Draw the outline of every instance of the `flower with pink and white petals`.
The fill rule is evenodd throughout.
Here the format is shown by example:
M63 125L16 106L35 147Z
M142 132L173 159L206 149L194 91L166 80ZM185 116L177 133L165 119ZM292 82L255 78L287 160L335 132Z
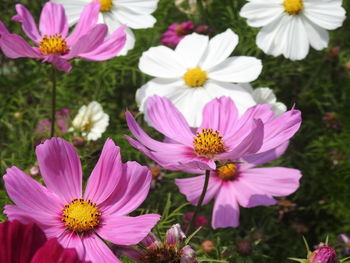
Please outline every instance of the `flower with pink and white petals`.
M114 247L116 251L123 254L133 260L139 263L158 263L169 262L192 263L198 263L195 251L189 245L183 246L182 242L184 241L186 237L181 228L179 224L175 224L167 231L165 241L163 242L156 236L151 233L139 244L143 247L139 247L141 248L123 246L119 247Z
M185 21L187 22L179 23L175 23L169 26L166 32L163 33L161 37L161 42L166 46L170 47L175 48L180 41L187 35L193 33L194 29L194 26L192 21Z
M75 249L69 248L64 248L58 243L56 237L47 241L44 232L39 227L32 223L30 224L23 224L15 220L13 221L6 221L0 224L0 263L12 263L16 262L27 263L88 263L80 260Z
M126 114L127 122L131 133L135 136L136 140L126 136L130 143L166 169L184 171L192 173L201 173L205 170L215 170L219 164L229 161L233 162L256 153L261 153L275 148L288 141L300 127L301 119L300 112L293 109L277 117L267 104L250 107L240 118L234 102L228 96L213 100L203 108L203 120L199 128L194 129L190 127L185 118L169 99L157 96L153 96L147 100L147 114L153 127L168 138L167 142L159 142L149 137L141 128L130 113Z
M79 157L73 146L64 140L57 138L53 138L36 147L36 152L41 173L46 187L31 178L22 171L16 167L9 168L4 176L5 187L9 196L16 205L6 205L4 211L10 220L17 220L23 223L36 223L45 233L48 238L57 238L59 243L65 248L75 248L81 260L87 260L100 263L116 263L121 262L112 252L101 238L118 245L131 245L136 244L143 240L158 221L161 216L154 214L147 214L135 217L125 216L135 210L144 200L148 193L152 177L148 169L135 162L128 162L124 164L121 161L120 149L109 138L105 143L100 158L92 172L83 194L82 187L82 169Z
M125 31L127 36L125 46L121 49L120 55L126 55L128 51L135 47L135 35L131 29L140 29L153 27L156 22L156 18L152 14L157 8L159 0L94 0L101 3L98 21L107 25L109 33L111 34L121 25L125 25ZM78 22L79 15L85 6L91 2L91 0L50 0L56 3L63 5L66 11L70 26Z
M12 19L22 24L22 28L25 34L34 42L36 46L32 47L19 35L9 33L2 23L0 23L0 47L3 53L8 57L14 59L24 57L32 58L51 63L60 70L67 72L71 70L72 66L68 61L74 58L80 58L92 61L102 61L110 59L118 55L125 43L126 37L124 27L122 26L115 30L108 39L105 39L108 30L106 25L101 24L97 24L99 12L101 4L97 1L93 1L85 7L76 26L70 35L68 35L68 21L63 6L48 1L43 8L40 16L39 31L36 25L33 17L29 11L21 4L16 5L17 14Z

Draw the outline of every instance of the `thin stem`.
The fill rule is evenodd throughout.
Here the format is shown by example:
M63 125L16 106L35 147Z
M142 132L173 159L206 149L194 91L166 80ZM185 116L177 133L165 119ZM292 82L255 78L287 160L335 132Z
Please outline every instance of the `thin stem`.
M52 73L51 77L52 87L52 95L51 112L51 126L50 137L54 137L55 131L56 117L55 119L56 111L56 70L54 66L52 66Z
M190 233L196 219L197 218L200 207L202 205L205 195L207 191L209 182L210 174L210 170L206 170L205 176L205 180L203 188L201 195L199 199L196 207L192 218L188 227L186 230L186 236Z

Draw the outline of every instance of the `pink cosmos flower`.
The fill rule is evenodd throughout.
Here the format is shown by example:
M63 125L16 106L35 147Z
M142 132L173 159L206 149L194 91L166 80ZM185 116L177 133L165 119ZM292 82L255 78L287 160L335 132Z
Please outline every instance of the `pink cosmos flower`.
M65 133L67 132L70 124L70 115L69 117L70 110L65 108L62 109L56 112L55 117L56 121L56 125L57 125L60 131L60 132ZM49 134L51 127L51 122L49 119L45 119L38 124L35 130L35 133L40 135L41 134Z
M206 217L202 215L198 215L194 223L194 227L196 227L197 228L202 226L203 227L207 225L208 223L208 219ZM191 220L194 215L194 212L188 212L183 216L184 228L183 226L184 231L186 230Z
M77 254L75 249L65 249L59 244L55 238L47 241L45 235L41 229L34 224L22 224L16 220L14 221L6 221L0 224L0 263L58 263L56 262L64 263L89 263L84 261L79 260L78 254Z
M235 227L239 226L239 205L248 208L259 206L267 206L276 204L278 202L272 197L277 196L286 196L296 191L299 187L299 180L302 176L299 170L282 167L256 168L255 166L264 164L278 158L284 152L288 144L287 142L278 148L242 159L237 159L236 162L229 162L218 167L215 171L211 171L209 181L208 189L204 198L202 206L215 199L212 215L212 228ZM185 195L188 201L194 205L197 205L202 191L205 179L204 175L196 177L183 179L176 179L175 182L179 188L180 192Z
M140 263L159 263L168 262L191 263L198 263L195 253L191 246L182 244L186 237L181 228L179 224L175 224L167 231L165 241L163 242L151 232L140 244L144 247L137 248L131 247L116 247L116 251L121 253L133 260Z
M152 177L147 167L142 166L135 162L121 163L120 150L111 139L107 140L103 148L100 158L92 172L86 186L84 195L82 191L82 170L78 155L72 145L60 138L53 138L36 147L36 152L41 173L46 186L46 188L16 167L9 168L4 178L5 186L9 196L16 205L5 205L4 212L10 220L17 220L23 223L35 222L45 233L48 238L57 238L59 243L65 248L75 248L81 259L99 263L119 263L120 261L107 246L101 238L119 245L132 245L138 243L147 236L151 229L161 217L155 214L150 214L134 217L124 216L137 208L144 200L148 193Z
M110 59L116 56L125 45L126 37L123 26L118 28L107 40L105 40L108 30L106 24L97 24L101 3L98 1L93 1L85 7L75 28L72 33L68 37L68 23L63 6L50 2L46 3L41 13L39 26L40 34L30 12L21 4L16 5L17 14L12 19L22 24L22 28L24 32L36 45L35 47L30 46L22 37L16 34L10 34L4 25L0 21L0 46L4 54L8 57L14 59L24 57L39 59L45 62L51 63L60 70L68 72L72 67L68 61L74 58L81 58L93 61L101 61Z
M259 105L250 108L240 117L233 101L228 96L213 100L204 107L202 123L199 128L190 128L184 117L169 99L154 96L147 100L147 115L152 126L167 137L167 142L160 142L151 138L143 131L129 112L126 113L127 121L129 128L136 140L126 136L129 142L138 149L167 169L185 171L191 173L203 173L203 170L215 170L221 165L230 161L235 162L253 154L267 152L287 142L299 128L301 123L301 115L299 111L293 109L277 117L267 104ZM252 164L257 160L251 159Z
M175 23L169 26L167 30L167 31L162 34L161 39L162 44L163 44L170 47L175 48L177 45L185 36L194 32L194 26L192 21L185 21L187 22L179 23Z

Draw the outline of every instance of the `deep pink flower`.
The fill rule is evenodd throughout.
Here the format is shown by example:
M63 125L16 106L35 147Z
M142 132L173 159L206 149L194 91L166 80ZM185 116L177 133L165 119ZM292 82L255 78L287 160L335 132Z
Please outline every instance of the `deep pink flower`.
M186 237L181 228L179 224L175 224L167 232L164 242L162 241L151 232L144 240L141 241L142 248L127 247L125 246L116 247L116 251L121 253L133 260L140 263L158 263L169 262L192 263L198 263L195 252L191 246L182 244Z
M93 61L101 61L110 59L116 56L124 46L126 38L123 26L118 28L106 41L108 27L104 24L97 24L101 3L98 1L93 1L85 7L75 28L72 33L68 37L68 21L63 6L50 2L46 3L41 13L39 26L40 34L30 12L21 4L16 5L17 14L12 19L22 24L22 28L24 32L36 45L35 47L30 46L22 37L16 34L10 34L3 24L0 21L0 46L3 52L7 57L15 59L16 58L26 57L38 59L51 63L60 70L68 72L72 67L68 60L75 58L81 58Z
M208 219L204 216L202 215L198 215L194 223L195 228L196 227L200 227L201 226L203 227L207 225L208 223ZM187 226L190 222L194 214L194 212L189 212L184 215L183 220L185 224L185 226ZM184 228L186 229L186 227Z
M312 263L337 263L337 257L336 253L334 249L326 245L320 247L311 254L309 258L309 262Z
M58 263L56 262L64 263L87 263L80 260L75 249L64 249L55 238L47 241L45 235L41 229L34 224L23 224L15 220L16 221L6 221L0 224L0 263Z
M187 35L193 33L194 29L194 26L192 21L185 21L187 22L179 23L175 23L169 26L166 32L163 33L161 37L161 42L165 45L170 47L175 48L180 41Z
M154 96L147 100L147 115L152 126L164 135L169 138L168 142L160 142L151 138L143 131L129 112L126 113L127 121L130 130L135 137L137 141L127 136L128 142L167 169L185 171L191 173L203 173L203 170L214 170L219 166L230 161L235 162L253 154L268 152L272 155L270 151L287 142L299 128L301 123L300 111L293 109L277 117L267 104L263 105L257 105L248 109L240 118L238 115L238 111L233 101L227 97L216 98L206 105L203 111L203 120L201 126L196 129L191 129L184 117L169 99ZM262 162L258 155L249 159L250 163Z
M132 245L142 241L159 219L160 215L148 214L136 217L124 216L137 208L144 200L148 193L152 177L147 167L142 166L135 162L128 162L124 164L121 161L120 149L109 138L105 143L99 160L91 174L86 186L84 195L82 191L82 170L79 158L73 146L64 140L57 138L53 138L36 147L36 152L41 173L46 187L38 183L16 167L9 168L4 178L6 188L9 196L16 205L5 205L4 212L10 220L18 220L23 223L34 222L43 230L48 238L57 238L59 243L65 248L75 248L82 260L89 260L93 262L106 263L120 262L100 237L116 244L123 245Z

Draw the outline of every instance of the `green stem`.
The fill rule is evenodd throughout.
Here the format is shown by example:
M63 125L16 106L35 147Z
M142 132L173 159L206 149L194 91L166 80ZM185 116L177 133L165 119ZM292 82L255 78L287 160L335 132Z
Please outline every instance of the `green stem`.
M205 176L205 180L203 188L201 195L199 199L196 207L192 218L189 225L188 226L186 230L186 236L190 233L196 219L197 218L200 207L202 205L205 195L207 191L209 182L210 174L210 170L206 170Z
M54 137L55 131L56 117L55 119L56 111L56 70L54 66L52 66L52 73L51 77L52 87L52 95L51 112L51 126L50 137Z

